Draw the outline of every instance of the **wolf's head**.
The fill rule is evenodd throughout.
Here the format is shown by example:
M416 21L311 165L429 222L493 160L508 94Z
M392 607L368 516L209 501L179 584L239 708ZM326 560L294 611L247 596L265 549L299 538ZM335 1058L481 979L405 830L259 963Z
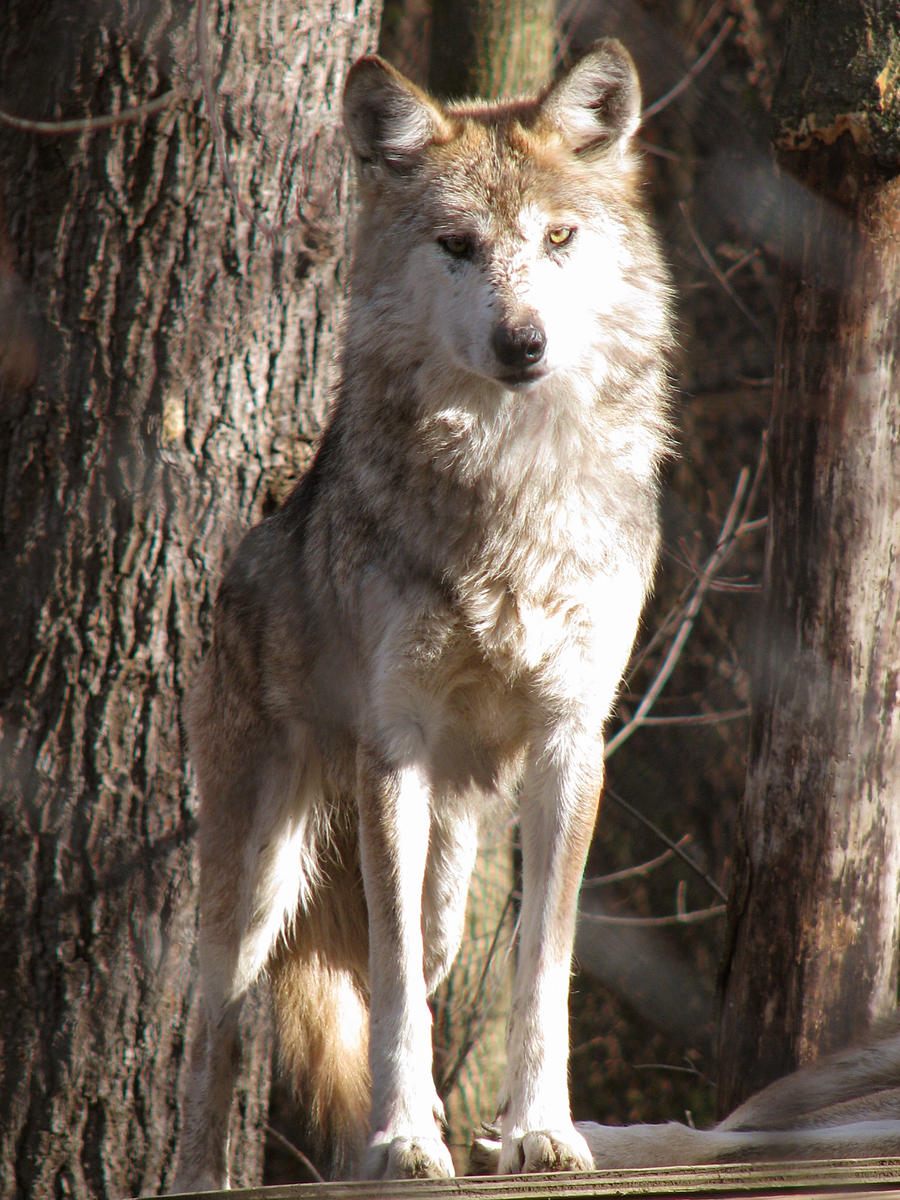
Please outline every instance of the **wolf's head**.
M633 349L636 330L665 323L659 300L660 271L652 238L635 204L636 170L630 142L640 120L640 90L633 62L618 41L600 41L568 73L533 99L441 105L376 56L360 59L349 73L344 96L344 124L359 167L363 205L353 282L354 302L350 333L351 353L374 353L396 365L424 370L429 378L460 372L506 388L525 389L561 370L595 377L603 362L612 367L625 339Z

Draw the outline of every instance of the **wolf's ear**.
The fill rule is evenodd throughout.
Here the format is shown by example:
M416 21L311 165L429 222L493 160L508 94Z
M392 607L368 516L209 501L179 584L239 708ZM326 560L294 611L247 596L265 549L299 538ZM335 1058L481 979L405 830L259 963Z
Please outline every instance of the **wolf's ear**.
M353 151L363 167L383 165L401 175L413 166L417 157L428 144L447 135L447 123L437 105L422 91L377 55L360 58L349 71L343 94L343 122Z
M548 91L540 107L541 121L549 123L564 139L576 154L588 157L617 145L623 149L640 124L641 99L639 79L633 60L620 42L614 39L601 39Z

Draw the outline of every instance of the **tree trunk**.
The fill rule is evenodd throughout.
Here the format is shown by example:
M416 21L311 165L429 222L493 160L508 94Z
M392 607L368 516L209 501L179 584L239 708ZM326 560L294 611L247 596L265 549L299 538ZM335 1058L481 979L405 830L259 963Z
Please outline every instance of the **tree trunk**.
M533 90L543 85L550 76L555 38L555 4L549 0L440 0L433 0L429 70L429 88L443 98L472 96L489 97L508 96Z
M850 0L795 3L776 109L780 159L804 187L786 186L781 312L770 442L771 498L762 617L746 789L730 910L731 941L725 969L718 1103L724 1113L769 1080L861 1034L874 1018L896 1007L900 854L900 327L900 50L889 15Z
M158 1191L170 1177L186 1031L194 1003L194 798L179 725L181 703L203 643L223 559L245 526L275 501L305 462L327 404L341 285L348 181L337 117L346 65L373 43L376 2L285 4L221 0L209 15L210 69L239 191L270 224L289 222L316 191L318 230L296 226L269 239L239 211L223 184L195 69L194 5L174 0L120 7L83 0L14 0L5 7L0 55L0 106L23 117L64 120L109 114L177 90L157 113L110 127L54 135L0 126L0 169L12 246L43 320L39 382L22 397L4 393L1 406L0 708L3 772L0 812L0 1196L125 1196ZM259 1180L268 1078L268 1040L264 1021L248 1033L235 1133L238 1181Z

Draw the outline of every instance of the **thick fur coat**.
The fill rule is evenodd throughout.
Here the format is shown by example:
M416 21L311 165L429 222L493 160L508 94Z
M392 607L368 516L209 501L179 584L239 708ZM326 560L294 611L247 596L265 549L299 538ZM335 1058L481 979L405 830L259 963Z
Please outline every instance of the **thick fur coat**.
M361 199L343 352L333 413L312 466L280 511L249 533L230 566L217 601L213 641L192 698L188 729L201 792L200 955L206 1018L197 1034L176 1186L184 1190L224 1186L227 1180L227 1134L241 999L264 971L272 981L283 1055L312 1119L344 1141L346 1167L375 1177L452 1174L432 1072L428 994L445 976L458 949L480 818L518 793L523 864L520 948L509 1023L507 1076L498 1103L502 1172L589 1168L592 1152L571 1122L567 1089L567 997L577 893L602 786L604 727L627 661L657 558L657 472L668 445L669 289L653 235L643 214L632 146L641 104L633 63L618 43L606 41L533 100L441 106L375 56L356 63L345 88L344 122L358 165Z

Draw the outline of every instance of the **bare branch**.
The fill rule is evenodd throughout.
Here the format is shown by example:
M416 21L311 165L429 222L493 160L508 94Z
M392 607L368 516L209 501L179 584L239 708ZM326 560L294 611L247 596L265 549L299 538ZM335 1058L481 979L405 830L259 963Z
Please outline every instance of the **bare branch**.
M599 887L621 882L633 878L644 876L673 859L676 855L674 850L668 848L664 853L643 863L604 875L587 878L582 880L582 888ZM683 847L690 843L691 839L690 835L683 835L675 845Z
M579 920L585 920L598 924L629 926L657 927L696 924L723 916L727 912L725 903L702 909L655 917L629 917L595 913L579 909Z
M666 107L679 95L690 86L693 81L709 63L731 32L735 24L735 19L729 16L723 23L719 31L706 49L695 61L677 84L645 109L642 115L642 123L656 115Z
M767 330L736 293L729 279L719 266L712 253L703 241L690 218L685 200L680 202L679 207L693 241L704 262L723 290L743 315L768 343L771 339Z
M750 472L745 467L740 473L728 512L722 525L716 545L695 585L693 593L684 609L680 624L662 664L634 714L607 743L605 754L608 758L645 720L672 674L702 606L704 596L715 580L718 570L730 553L735 543L735 532L741 525L741 515L745 513L748 496L752 497L754 489L750 487Z
M645 726L699 726L717 724L739 719L749 715L750 708L746 706L738 709L707 713L667 716L645 717L641 723Z
M21 117L0 109L0 123L16 129L46 135L74 134L102 130L124 123L140 121L166 109L173 104L175 100L184 98L184 94L177 90L170 90L162 95L144 103L114 114L77 119L54 121L34 120Z
M266 1135L276 1142L283 1149L303 1165L309 1172L316 1183L325 1183L326 1181L309 1158L286 1137L271 1125L265 1123L264 1128Z
M682 846L683 838L676 843L657 825L615 791L608 786L604 790L604 796L608 798L648 829L690 868L694 874L704 881L723 903L727 900L727 895L714 879L705 872L685 851Z

